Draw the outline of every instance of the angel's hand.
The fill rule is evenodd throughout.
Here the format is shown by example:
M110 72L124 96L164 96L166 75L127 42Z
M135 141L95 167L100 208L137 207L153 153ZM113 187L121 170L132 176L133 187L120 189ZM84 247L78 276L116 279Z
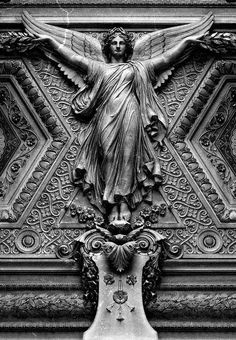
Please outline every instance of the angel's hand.
M188 43L193 45L202 43L203 42L202 38L203 40L204 36L208 35L208 32L206 33L203 34L203 33L197 35L191 36L186 38L186 40Z
M40 43L47 45L51 45L53 40L54 40L51 36L47 35L39 34L35 33L33 38L35 42Z

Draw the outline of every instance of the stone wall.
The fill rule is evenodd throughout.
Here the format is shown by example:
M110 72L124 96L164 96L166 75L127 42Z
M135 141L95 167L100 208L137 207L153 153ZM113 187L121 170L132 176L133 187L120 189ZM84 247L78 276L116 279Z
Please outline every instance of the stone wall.
M65 256L73 247L73 240L88 227L82 220L79 224L67 208L73 203L84 206L89 204L71 181L71 174L79 147L77 135L83 126L74 116L70 109L71 101L77 89L64 75L54 62L37 52L24 53L0 51L0 278L0 339L82 339L82 334L93 320L94 312L89 305L84 305L79 265ZM164 181L160 191L155 194L156 200L168 206L167 214L159 218L153 228L168 238L170 245L183 246L183 254L178 260L168 259L163 264L161 281L156 300L150 302L146 308L147 317L153 327L158 331L159 339L236 339L236 296L235 292L236 264L236 132L235 128L236 92L236 55L214 55L202 50L177 67L170 78L158 93L158 99L169 122L168 132L160 156ZM236 33L236 1L204 1L151 0L143 1L51 1L13 1L0 3L0 44L10 32L23 32L21 14L24 8L42 22L82 31L99 39L108 28L122 25L138 37L146 32L195 21L211 10L215 16L214 31ZM64 249L63 257L60 253L60 249Z

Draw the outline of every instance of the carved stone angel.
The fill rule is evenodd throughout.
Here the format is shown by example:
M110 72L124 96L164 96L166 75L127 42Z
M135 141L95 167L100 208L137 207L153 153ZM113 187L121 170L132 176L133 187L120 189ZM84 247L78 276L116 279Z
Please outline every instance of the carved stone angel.
M23 20L27 32L34 37L45 46L45 53L57 61L60 68L68 78L72 80L79 87L78 92L72 101L72 108L77 118L88 122L87 127L79 137L81 145L74 171L74 179L75 183L81 184L84 192L88 194L90 201L102 211L108 213L110 222L117 220L130 221L131 211L142 201L152 201L152 191L155 185L161 184L162 178L159 160L153 142L161 144L167 128L167 123L155 92L155 88L161 86L171 73L175 65L187 57L199 40L209 29L213 22L213 16L209 14L196 23L171 28L153 32L145 35L133 44L132 35L121 28L114 28L107 33L101 47L98 40L81 33L47 25L39 22L31 17L28 13L24 11Z

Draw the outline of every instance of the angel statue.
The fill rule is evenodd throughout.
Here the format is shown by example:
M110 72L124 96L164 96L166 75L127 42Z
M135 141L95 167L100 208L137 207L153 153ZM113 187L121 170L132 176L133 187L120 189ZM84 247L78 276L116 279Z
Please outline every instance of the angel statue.
M46 54L57 62L60 68L68 78L78 86L78 91L72 101L72 110L79 120L87 122L86 128L78 136L81 146L77 156L73 174L74 183L80 185L84 193L88 195L91 202L109 217L109 222L120 221L130 222L131 213L141 201L152 202L152 192L154 187L159 185L162 181L160 162L154 147L161 145L167 129L167 122L161 106L156 95L155 88L160 87L172 72L174 66L186 58L210 28L213 22L213 14L208 14L196 23L179 26L149 33L138 39L134 42L133 36L122 28L113 28L106 34L102 43L97 39L82 33L56 27L39 22L24 11L23 20L27 33L35 38L37 42L41 44Z

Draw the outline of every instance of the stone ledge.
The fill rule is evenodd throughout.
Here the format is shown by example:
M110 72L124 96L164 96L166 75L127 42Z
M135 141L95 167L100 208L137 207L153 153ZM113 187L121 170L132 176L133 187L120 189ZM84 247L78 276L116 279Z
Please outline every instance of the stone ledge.
M127 29L147 32L168 27L195 22L211 10L215 16L215 24L214 28L217 30L235 31L236 13L232 8L236 8L236 3L222 3L221 6L217 5L208 6L200 5L189 6L185 5L170 5L166 6L162 5L149 5L142 6L139 4L134 7L131 3L109 6L106 4L89 3L89 5L78 6L68 3L65 6L61 3L59 7L56 3L43 4L43 2L35 6L29 3L23 7L19 4L14 6L1 4L2 9L0 17L1 18L0 27L3 31L10 30L23 30L22 19L21 21L22 10L25 9L40 21L50 24L63 27L85 31L91 31L106 30L116 25L124 26Z
M232 6L232 3L236 0L118 0L120 1L114 0L68 0L70 1L63 0L58 3L58 0L37 0L39 1L31 0L27 1L27 4L23 3L19 0L12 0L7 3L0 5L6 7L17 6L21 7L32 6L36 7L41 5L45 6L66 7L70 6L79 7L88 7L92 6L105 7L103 6L115 7L139 6L146 7L150 6L155 7L159 6L168 7L170 6L199 7L207 6L208 8L211 6L222 7L220 6L227 7Z
M191 321L187 322L179 321L181 322L175 321L171 322L165 321L155 321L149 320L152 327L160 334L159 332L169 332L173 331L176 332L214 332L216 339L224 339L226 338L216 337L222 334L228 334L225 332L231 332L236 331L236 322L218 322L217 320L214 322L199 322ZM46 331L57 332L59 334L64 331L69 332L85 332L91 324L91 321L69 322L46 322L42 321L30 322L17 322L0 322L0 330L1 334L6 331L10 334L10 332L31 332L29 331L38 332L48 332ZM207 340L208 337L198 338L202 340ZM187 336L186 340L194 339L196 338L188 338ZM228 338L225 339L231 340L236 338ZM58 340L58 337L54 338ZM184 338L178 338L179 340ZM218 332L216 336L216 332ZM210 337L211 333L209 333Z
M74 260L65 259L67 260L50 259L39 257L37 258L28 259L20 258L12 258L0 259L0 274L13 273L40 273L44 272L67 273L72 273L78 272L78 266ZM165 261L162 270L163 274L178 274L182 273L183 275L196 273L201 274L207 273L208 274L216 273L223 274L227 273L236 274L236 258L219 258L205 259L202 258L198 259L190 259L168 260Z
M54 330L63 331L85 331L91 323L91 307L83 304L83 294L80 288L80 281L78 269L71 260L64 261L44 259L32 260L10 260L0 261L0 331L50 331ZM156 301L150 303L146 310L148 319L153 327L159 331L177 330L182 331L224 330L229 331L236 330L236 300L235 287L236 261L232 259L210 260L169 260L165 262L161 287L158 293Z
M217 273L221 274L226 273L236 274L236 258L205 258L207 259L199 258L201 259L166 260L163 269L163 273L170 274L182 273L184 275L187 273L192 273L190 274L197 273L202 274L206 273L209 275Z
M5 274L15 273L20 274L30 273L34 274L38 273L42 274L43 273L53 273L58 274L62 273L66 274L67 273L78 272L78 267L75 261L69 260L46 259L38 257L39 258L29 259L20 258L12 259L14 258L8 259L0 259L0 275Z

